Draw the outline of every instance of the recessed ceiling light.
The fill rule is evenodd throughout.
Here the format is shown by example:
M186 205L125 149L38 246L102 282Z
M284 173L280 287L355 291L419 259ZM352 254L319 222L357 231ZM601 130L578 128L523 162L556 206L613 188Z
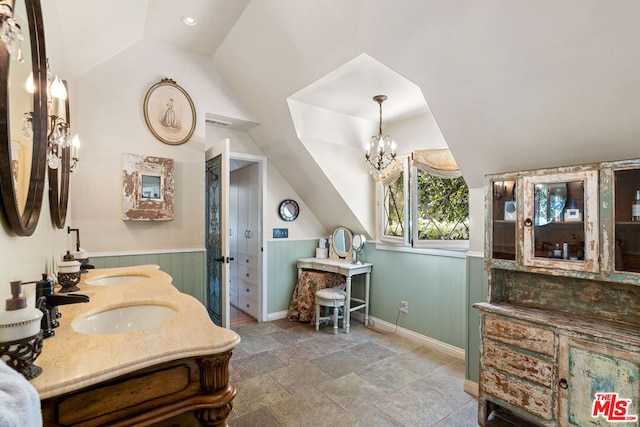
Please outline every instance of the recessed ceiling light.
M194 17L188 16L187 17L186 15L181 17L181 21L185 24L191 26L195 26L197 23L196 19Z

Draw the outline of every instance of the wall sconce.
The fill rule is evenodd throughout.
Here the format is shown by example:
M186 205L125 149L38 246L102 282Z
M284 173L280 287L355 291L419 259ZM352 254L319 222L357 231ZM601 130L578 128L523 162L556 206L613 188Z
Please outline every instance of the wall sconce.
M503 181L496 181L498 182L494 182L493 187L494 197L498 199L500 199L506 195L507 189L507 184Z
M71 139L71 128L70 130L68 91L66 81L60 79L56 75L52 80L49 65L47 63L47 90L49 102L48 107L49 129L47 137L47 164L50 169L56 170L60 167L63 160L63 156L62 152L64 148L71 148L70 165L70 172L73 172L79 165L79 154L80 141L77 134ZM23 133L29 138L32 134L32 113L28 112L24 114L23 123ZM30 75L26 83L27 90L32 94L34 89L33 82L33 76Z

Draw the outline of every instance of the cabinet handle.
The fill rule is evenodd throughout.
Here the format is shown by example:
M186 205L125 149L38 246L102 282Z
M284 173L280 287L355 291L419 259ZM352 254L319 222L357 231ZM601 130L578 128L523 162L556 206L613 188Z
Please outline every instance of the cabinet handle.
M250 292L250 288L249 290L247 287L246 292Z
M246 259L246 263L249 263L251 261L248 259Z
M562 378L559 382L559 387L562 389L566 389L568 388L568 384L566 379Z
M245 307L250 308L250 305L248 304L245 305L247 306Z
M531 227L533 224L532 220L529 218L528 218L524 221L524 225L527 227Z
M246 273L246 277L250 277L250 274L248 273Z

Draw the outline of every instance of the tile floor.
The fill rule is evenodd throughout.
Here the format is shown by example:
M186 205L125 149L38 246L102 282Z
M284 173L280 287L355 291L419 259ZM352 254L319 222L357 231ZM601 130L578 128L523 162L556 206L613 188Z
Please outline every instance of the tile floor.
M477 401L463 390L464 362L411 340L366 328L360 322L354 322L350 334L333 335L332 325L322 325L318 332L307 323L293 322L284 319L233 328L242 338L240 345L234 350L230 365L230 379L237 389L233 410L228 419L229 426L327 426L331 425L352 426L477 426Z

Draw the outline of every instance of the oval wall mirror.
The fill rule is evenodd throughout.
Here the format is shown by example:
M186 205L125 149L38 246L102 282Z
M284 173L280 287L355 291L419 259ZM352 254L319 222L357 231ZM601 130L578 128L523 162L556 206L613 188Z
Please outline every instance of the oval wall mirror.
M56 168L51 168L51 164L49 161L47 166L49 181L49 199L50 213L54 226L60 229L65 227L69 193L69 184L71 164L71 147L68 145L61 148L60 161ZM71 124L69 104L68 87L66 80L61 80L67 93L67 96L64 105L58 114L66 123L69 128Z
M35 231L40 214L43 197L46 168L47 94L46 87L46 58L42 14L39 0L16 0L13 9L13 18L20 28L24 41L14 43L10 52L5 43L0 42L0 97L5 102L0 102L0 189L3 211L12 232L20 236L29 236Z
M334 232L332 238L332 244L333 250L338 257L342 258L346 258L351 253L352 249L352 234L350 230L344 227L338 227Z

